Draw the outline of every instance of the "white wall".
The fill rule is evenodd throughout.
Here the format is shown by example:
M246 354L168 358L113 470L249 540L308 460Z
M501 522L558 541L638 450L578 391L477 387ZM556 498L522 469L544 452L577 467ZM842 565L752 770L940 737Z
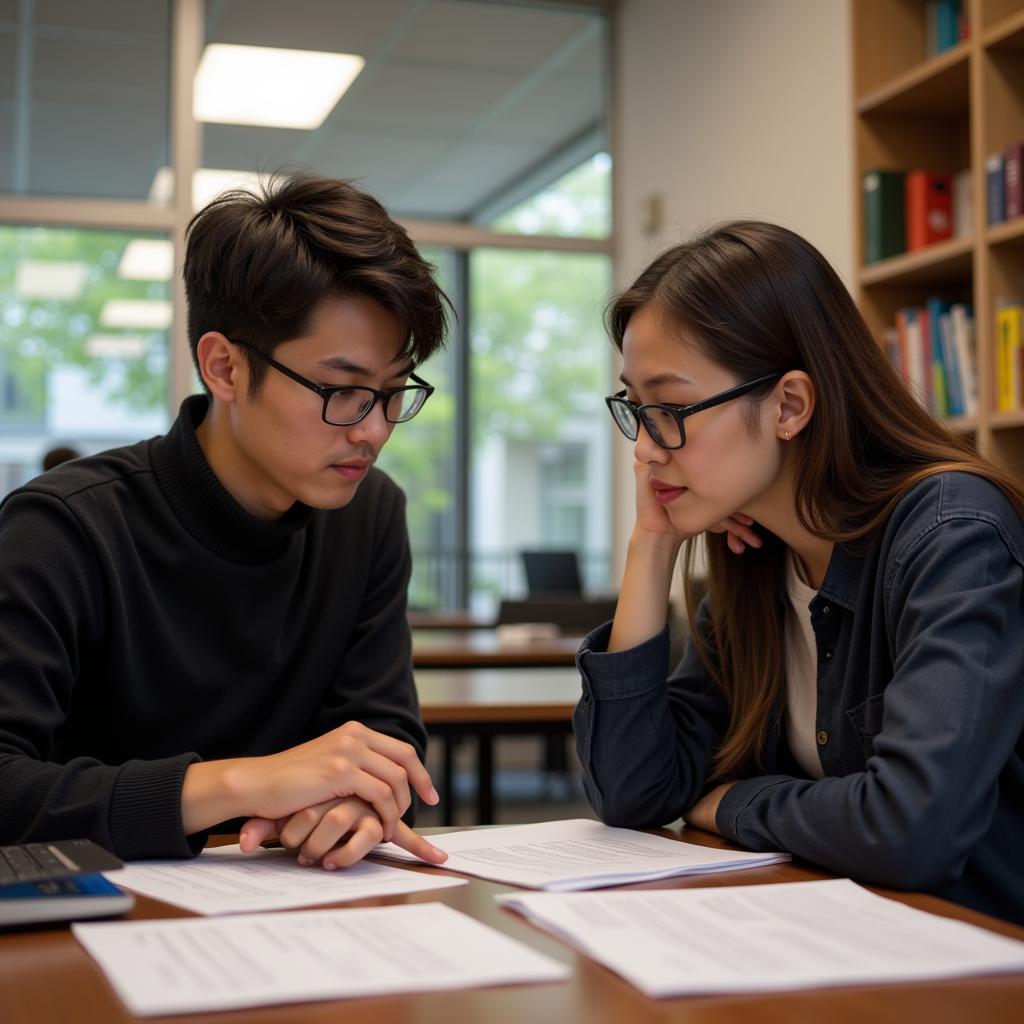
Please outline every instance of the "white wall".
M778 222L804 235L822 251L849 285L853 281L854 223L849 0L623 0L618 7L614 72L616 227L616 287L624 287L661 250L720 220L750 217ZM616 443L614 541L618 576L634 515L631 457L628 445ZM661 226L651 234L643 227L652 196L659 199L662 212Z

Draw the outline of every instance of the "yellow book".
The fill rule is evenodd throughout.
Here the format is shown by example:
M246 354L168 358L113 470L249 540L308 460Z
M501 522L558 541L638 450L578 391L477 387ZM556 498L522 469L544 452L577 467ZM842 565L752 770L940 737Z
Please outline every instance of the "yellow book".
M1020 359L1022 336L1022 319L1024 308L1019 305L1004 305L997 308L996 319L997 334L996 343L996 395L998 411L1010 411L1021 408Z

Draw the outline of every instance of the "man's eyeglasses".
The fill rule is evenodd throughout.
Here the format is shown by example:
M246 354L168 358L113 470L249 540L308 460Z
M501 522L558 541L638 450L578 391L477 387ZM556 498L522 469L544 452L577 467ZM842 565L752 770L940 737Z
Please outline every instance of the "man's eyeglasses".
M746 394L763 385L777 380L782 374L770 374L729 389L696 404L684 406L651 403L638 405L626 399L624 390L605 398L606 403L618 428L631 441L637 441L641 422L653 441L664 449L677 450L686 445L685 419L693 414L717 406Z
M348 426L362 421L379 401L383 403L385 419L391 423L407 422L418 413L435 389L412 372L409 376L415 384L383 391L365 386L347 386L325 387L317 384L274 359L245 340L235 338L227 340L243 347L280 372L317 394L323 401L322 418L325 423L338 426Z

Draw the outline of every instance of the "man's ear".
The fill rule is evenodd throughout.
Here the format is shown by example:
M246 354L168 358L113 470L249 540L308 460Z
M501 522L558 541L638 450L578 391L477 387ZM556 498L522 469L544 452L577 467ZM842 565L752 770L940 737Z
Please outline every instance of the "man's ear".
M205 333L199 340L196 348L199 373L213 397L226 402L234 402L248 384L247 367L240 349L229 341L225 335L213 331Z
M794 370L785 374L776 385L775 389L779 404L776 426L776 434L781 439L789 440L797 436L810 422L814 412L816 397L813 383L807 372Z

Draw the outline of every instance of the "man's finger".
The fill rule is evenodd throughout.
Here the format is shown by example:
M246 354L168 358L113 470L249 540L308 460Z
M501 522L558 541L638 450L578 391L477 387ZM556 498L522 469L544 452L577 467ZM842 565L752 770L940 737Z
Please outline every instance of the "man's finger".
M239 843L242 853L250 853L257 849L263 842L278 834L278 821L262 818L250 818L243 826L240 832Z
M433 805L439 801L439 797L427 770L419 759L414 748L409 744L369 729L363 740L370 749L399 764L405 771L416 792L427 803Z
M426 839L415 832L404 823L400 821L391 841L400 847L429 863L440 864L447 860L447 853L429 843Z

